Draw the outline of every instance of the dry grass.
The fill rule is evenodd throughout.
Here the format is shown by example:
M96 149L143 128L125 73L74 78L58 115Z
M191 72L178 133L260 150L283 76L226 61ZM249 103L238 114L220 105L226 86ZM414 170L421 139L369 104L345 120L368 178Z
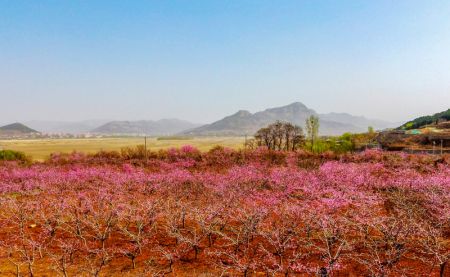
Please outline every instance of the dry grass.
M75 151L87 153L94 153L103 150L108 151L115 150L119 150L124 147L131 147L144 144L144 138L134 137L126 137L122 138L100 138L78 139L48 139L26 140L0 140L0 148L21 151L32 157L35 160L44 160L52 153L60 152L61 153L69 153ZM203 151L206 151L217 145L233 148L241 148L244 142L244 138L236 137L210 137L206 138L179 139L159 140L156 138L147 138L147 147L152 150L156 150L174 147L180 147L184 145L191 145L196 147Z

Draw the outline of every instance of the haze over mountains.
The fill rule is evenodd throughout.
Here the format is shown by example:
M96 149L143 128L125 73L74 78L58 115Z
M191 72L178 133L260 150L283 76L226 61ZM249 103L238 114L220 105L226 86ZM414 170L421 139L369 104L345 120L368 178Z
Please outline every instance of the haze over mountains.
M112 120L88 120L68 122L62 121L51 121L33 120L35 121L30 121L23 123L26 125L41 132L46 133L63 133L78 134L89 133L94 129L98 127L111 121Z
M176 119L163 119L156 121L149 120L133 121L112 121L92 130L93 133L104 134L138 134L155 135L153 136L162 135L171 135L190 129L200 126L199 124L192 123L187 121Z
M77 134L92 133L102 135L140 135L159 136L180 134L181 135L204 136L230 136L253 135L258 129L278 120L291 122L304 128L306 118L313 114L320 117L320 135L339 135L346 132L351 132L355 133L367 131L368 126L371 126L378 130L388 128L398 127L401 124L373 119L368 119L362 116L355 116L345 113L334 113L320 114L300 102L296 102L289 105L274 108L270 108L260 112L252 113L248 111L242 110L210 124L202 125L178 119L172 119L129 121L89 120L74 122L48 121L31 121L24 123L28 126L43 133L60 133Z
M388 122L380 120L374 120L359 116L354 116L344 113L337 113L319 114L298 101L289 105L280 107L267 109L253 114L248 111L242 110L232 115L210 124L191 130L183 132L182 134L203 136L206 135L214 135L218 136L225 135L252 135L260 128L272 123L277 120L288 121L304 128L306 118L312 115L320 116L320 129L319 133L322 135L338 135L347 132L366 132L369 125L377 129L381 129L395 127L395 123Z

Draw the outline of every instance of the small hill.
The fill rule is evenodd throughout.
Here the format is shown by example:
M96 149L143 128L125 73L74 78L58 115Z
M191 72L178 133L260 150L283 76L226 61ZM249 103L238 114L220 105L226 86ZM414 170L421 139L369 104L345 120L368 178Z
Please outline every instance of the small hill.
M438 122L441 121L450 121L450 109L447 110L433 115L419 117L402 125L397 129L404 130L418 129L427 125L440 123Z
M319 114L298 101L289 105L285 106L267 109L253 114L248 111L242 110L213 123L194 129L183 132L184 135L192 135L207 136L211 135L218 136L253 135L257 130L278 120L291 122L304 128L306 118L312 115L320 116L320 135L339 135L346 132L363 132L367 130L368 126L373 126L377 128L387 128L389 124L388 122L370 120L363 117L357 117L347 114L339 114L335 113L325 114Z
M195 128L199 126L199 124L195 124L187 121L176 119L163 119L156 121L147 120L135 121L115 121L109 122L91 131L94 133L100 134L115 135L141 135L143 134L152 136L173 135L184 131L190 129Z
M15 123L11 124L0 127L0 135L5 136L16 136L34 134L39 133L39 132L24 125L25 124L18 123Z

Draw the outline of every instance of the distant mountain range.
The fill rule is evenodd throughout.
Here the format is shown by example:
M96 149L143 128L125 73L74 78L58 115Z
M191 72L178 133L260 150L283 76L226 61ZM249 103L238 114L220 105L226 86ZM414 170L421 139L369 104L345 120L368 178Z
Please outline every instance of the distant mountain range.
M267 109L253 114L248 111L242 110L232 115L210 124L182 132L183 135L205 136L246 135L244 134L253 135L259 129L277 120L287 121L295 124L304 127L306 118L312 115L317 115L320 119L320 127L319 131L321 135L339 135L346 132L351 132L355 133L368 131L367 130L370 125L376 129L382 129L394 127L394 123L378 120L368 119L361 116L355 116L343 113L337 113L319 114L298 101L289 105L275 108Z
M114 135L112 134L120 135L143 134L152 136L165 135L172 135L183 131L201 126L199 124L195 124L187 121L176 119L162 119L157 121L146 120L138 121L115 121L109 122L99 127L92 130L92 133L105 134Z
M12 124L11 124L0 127L0 136L18 136L22 135L35 134L39 133L39 132L24 125L20 123L14 123Z
M166 135L171 135L200 126L200 124L191 123L187 121L176 119L163 119L155 121L148 120L134 121L122 121L100 120L91 120L67 122L61 121L38 121L38 120L26 122L26 125L47 134L80 134L91 133L103 135L143 135L143 134L151 136Z
M243 110L207 125L201 125L178 119L163 119L155 121L151 120L129 121L90 120L75 122L49 121L30 121L25 123L28 127L18 123L2 127L3 128L18 129L14 131L9 131L10 133L31 132L53 133L79 134L90 133L105 135L140 135L159 136L180 134L181 135L204 136L230 136L253 135L257 130L278 120L291 122L304 128L306 118L313 114L320 118L320 127L319 131L320 135L339 135L346 132L366 132L369 125L378 130L397 127L399 124L380 120L368 119L362 116L356 116L345 113L334 113L320 114L299 102L296 102L286 106L267 109L259 112L253 113Z
M88 120L76 122L48 121L29 121L24 124L16 123L0 127L0 137L11 137L42 133L55 133L78 134L91 133L103 135L138 135L161 136L177 134L195 136L230 136L253 135L257 130L278 120L291 122L304 128L306 118L312 115L318 116L320 120L319 135L339 135L346 132L358 133L367 131L369 125L378 130L390 128L396 128L405 130L419 128L424 125L434 123L440 120L450 120L450 109L430 116L423 116L408 122L399 127L401 124L351 115L346 113L334 113L320 114L297 101L289 105L268 109L254 113L245 110L241 110L231 115L210 124L202 125L178 119L163 119L155 121L150 120L132 121Z

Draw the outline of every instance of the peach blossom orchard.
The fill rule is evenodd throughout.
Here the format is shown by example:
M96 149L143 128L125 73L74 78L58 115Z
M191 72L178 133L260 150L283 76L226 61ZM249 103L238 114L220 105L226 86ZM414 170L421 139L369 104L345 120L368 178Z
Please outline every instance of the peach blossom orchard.
M276 152L260 149L245 152L219 148L204 153L187 146L180 148L148 154L147 159L128 157L115 153L56 155L44 163L23 164L16 162L4 162L0 166L0 275L33 276L191 276L190 271L215 276L346 276L351 273L357 276L449 276L450 240L450 176L449 157L388 153L372 150L356 154L330 154L315 155L305 152Z

